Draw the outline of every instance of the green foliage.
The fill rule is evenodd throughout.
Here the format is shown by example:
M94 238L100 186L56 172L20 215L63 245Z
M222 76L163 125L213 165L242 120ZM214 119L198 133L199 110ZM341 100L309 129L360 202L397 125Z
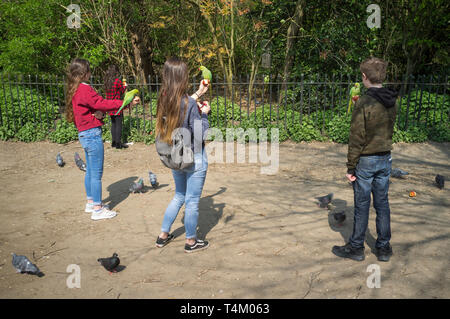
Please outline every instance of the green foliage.
M0 126L0 140L1 140L5 141L13 138L15 134L15 132L11 129L6 126Z
M331 119L327 124L327 134L330 139L334 142L340 143L344 143L344 144L348 143L351 120L351 115L337 115Z
M78 131L73 123L69 123L64 119L58 123L55 130L49 133L48 137L51 142L62 144L67 143L71 141L79 139L78 138Z
M395 143L400 142L412 143L417 142L419 143L424 142L428 140L427 131L424 129L420 127L411 127L406 130L400 130L395 124L394 129L394 131L392 139L394 144Z
M45 139L47 135L48 130L46 126L41 127L30 122L28 122L23 126L21 127L15 135L15 136L19 141L28 142L32 142L41 141Z

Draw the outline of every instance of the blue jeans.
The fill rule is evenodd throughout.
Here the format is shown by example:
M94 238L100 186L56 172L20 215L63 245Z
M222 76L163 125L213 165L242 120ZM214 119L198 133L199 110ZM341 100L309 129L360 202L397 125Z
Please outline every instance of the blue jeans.
M353 182L354 196L354 219L353 232L350 238L350 242L353 247L358 248L364 247L365 234L368 226L369 212L371 197L371 192L373 195L373 204L376 211L376 225L377 235L376 248L380 248L386 246L389 242L391 238L390 219L390 210L388 198L389 181L391 170L392 159L390 154L379 156L361 156L357 165L355 175L357 180Z
M181 207L185 204L185 213L184 222L187 239L196 238L198 219L198 211L200 198L205 181L208 165L206 153L203 148L203 152L194 154L195 164L184 170L172 170L173 177L175 182L175 195L165 211L161 231L169 233L172 225L178 214Z
M88 200L93 200L93 205L101 205L102 193L102 184L101 179L103 174L104 154L104 147L102 137L102 131L100 126L80 132L78 135L80 143L85 151L86 163L85 184L85 188Z

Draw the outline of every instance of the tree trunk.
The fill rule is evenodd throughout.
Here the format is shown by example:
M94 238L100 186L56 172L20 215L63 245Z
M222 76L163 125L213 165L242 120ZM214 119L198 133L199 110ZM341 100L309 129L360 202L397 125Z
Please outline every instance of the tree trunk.
M292 51L293 46L296 42L296 38L298 34L299 28L304 14L303 10L305 6L305 0L298 0L296 5L295 12L287 32L287 40L285 54L285 59L283 75L283 84L280 92L285 92L286 86L287 86L286 82L288 81L290 74L293 62L295 57ZM282 94L280 94L279 99L280 104L282 99Z
M131 32L131 42L133 50L134 58L135 69L135 73L137 77L137 82L147 84L148 76L153 74L153 70L151 60L151 50L150 50L147 38L143 36L141 32Z

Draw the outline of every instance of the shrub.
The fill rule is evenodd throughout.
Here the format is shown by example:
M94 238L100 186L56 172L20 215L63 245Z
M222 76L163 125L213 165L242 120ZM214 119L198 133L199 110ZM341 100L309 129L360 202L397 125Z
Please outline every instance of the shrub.
M48 136L49 140L52 142L62 144L78 139L78 131L73 123L69 123L64 119L58 123L56 127L56 130L50 132Z

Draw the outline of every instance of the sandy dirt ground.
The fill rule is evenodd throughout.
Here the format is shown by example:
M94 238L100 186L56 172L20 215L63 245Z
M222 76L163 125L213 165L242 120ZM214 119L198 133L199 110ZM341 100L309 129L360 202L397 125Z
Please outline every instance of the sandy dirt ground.
M376 239L375 212L371 207L364 262L339 259L331 253L332 245L343 245L351 234L353 222L353 190L345 179L346 145L327 143L295 144L286 142L280 145L280 167L275 175L260 174L260 164L210 164L200 204L198 236L211 242L207 250L191 254L184 253L183 208L171 229L177 238L163 249L154 247L165 209L174 194L174 183L170 171L161 164L153 145L135 144L124 150L113 149L105 142L105 163L103 179L103 199L119 215L111 220L92 221L85 211L84 173L77 168L73 160L74 152L85 155L78 142L61 145L45 142L29 144L0 141L0 203L0 298L299 298L450 298L450 240L450 144L395 144L393 154L393 165L411 173L403 179L392 179L390 194L393 255L389 263L379 263L372 251ZM11 263L12 252L29 257L46 274L42 277L16 273ZM347 219L341 226L336 223L328 210L317 207L314 197L334 193L333 205L346 212ZM117 252L125 269L112 275L99 265L96 258L109 256ZM372 273L367 271L371 263L380 266L381 288L369 288L366 281ZM70 263L80 266L80 288L68 288L67 280L71 274L66 271ZM147 191L143 194L129 194L128 187L143 176ZM433 184L436 173L447 176L447 188L440 190ZM149 187L148 170L157 174L160 187L154 190ZM67 164L62 169L56 165L55 156L60 151ZM409 198L410 190L416 191L417 197Z

